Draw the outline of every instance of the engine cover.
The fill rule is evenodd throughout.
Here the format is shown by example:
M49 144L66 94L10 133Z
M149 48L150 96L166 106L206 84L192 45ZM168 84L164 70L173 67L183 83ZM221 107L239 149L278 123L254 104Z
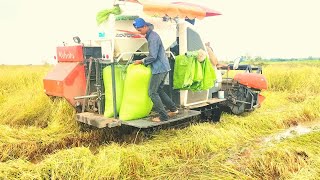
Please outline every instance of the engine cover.
M241 84L251 88L262 90L266 90L267 88L267 83L266 79L262 74L252 73L238 73L234 76L234 80L238 81Z
M52 96L63 97L69 101L72 105L76 105L76 102L73 98L77 96L81 96L85 95L86 86L86 82L84 66L83 64L75 62L66 62L64 63L59 63L54 67L52 71L48 73L46 77L43 79L44 89L46 94Z

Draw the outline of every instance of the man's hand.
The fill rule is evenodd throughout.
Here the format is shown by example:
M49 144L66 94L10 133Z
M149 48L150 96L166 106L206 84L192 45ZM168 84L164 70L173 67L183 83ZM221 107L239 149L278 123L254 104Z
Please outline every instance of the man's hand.
M138 65L143 63L142 60L136 60L135 62L134 60L134 65Z

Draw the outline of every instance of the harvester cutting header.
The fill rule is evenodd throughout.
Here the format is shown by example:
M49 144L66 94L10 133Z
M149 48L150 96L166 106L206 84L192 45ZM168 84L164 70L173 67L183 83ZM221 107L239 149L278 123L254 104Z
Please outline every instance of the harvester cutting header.
M99 39L82 42L79 37L73 37L74 43L57 47L57 57L58 63L54 68L44 79L44 88L47 95L57 97L63 97L74 106L77 112L77 121L101 128L108 127L127 126L146 129L165 125L170 126L188 122L199 117L204 120L215 121L219 120L222 109L226 109L235 114L240 114L246 111L251 111L260 106L264 98L259 92L267 87L267 83L262 73L261 67L253 67L249 65L239 65L240 57L232 64L217 67L216 59L212 50L201 37L194 27L195 19L207 18L221 14L214 10L190 3L176 2L168 4L162 3L143 3L132 1L115 1L113 10L99 12L97 19L104 31L99 32ZM160 36L166 60L171 70L161 85L170 99L178 108L176 115L165 121L155 122L151 121L154 114L152 110L154 102L148 95L148 90L153 66L135 65L141 60L150 57L152 52L146 38L133 23L137 18L142 19ZM243 70L232 78L228 77L229 70ZM226 72L227 78L222 78Z

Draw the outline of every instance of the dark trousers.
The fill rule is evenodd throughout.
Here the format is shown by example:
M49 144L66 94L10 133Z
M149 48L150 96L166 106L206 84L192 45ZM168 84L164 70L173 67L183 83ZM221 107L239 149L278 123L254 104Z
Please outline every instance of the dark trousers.
M164 107L164 105L171 111L176 111L177 109L175 104L164 91L163 89L164 85L164 81L168 73L166 72L167 73L152 74L152 76L150 82L148 94L151 99L153 103L153 108L158 112L160 116L160 120L164 121L169 119L169 118L166 111Z

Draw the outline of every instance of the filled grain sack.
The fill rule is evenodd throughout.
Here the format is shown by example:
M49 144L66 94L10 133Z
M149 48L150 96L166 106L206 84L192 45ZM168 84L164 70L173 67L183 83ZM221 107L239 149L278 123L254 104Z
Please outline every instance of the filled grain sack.
M137 119L142 118L148 116L151 111L153 104L148 94L148 89L151 77L151 68L143 65L134 65L132 64L128 66L124 86L123 96L123 100L120 108L119 119L124 121Z
M113 104L113 98L112 85L111 66L108 66L103 69L103 77L105 93L105 107L104 116L107 117L111 117L114 115ZM115 67L115 73L116 93L116 102L117 112L118 114L121 106L123 94L123 89L125 76L124 71L124 66L118 65L116 66Z

